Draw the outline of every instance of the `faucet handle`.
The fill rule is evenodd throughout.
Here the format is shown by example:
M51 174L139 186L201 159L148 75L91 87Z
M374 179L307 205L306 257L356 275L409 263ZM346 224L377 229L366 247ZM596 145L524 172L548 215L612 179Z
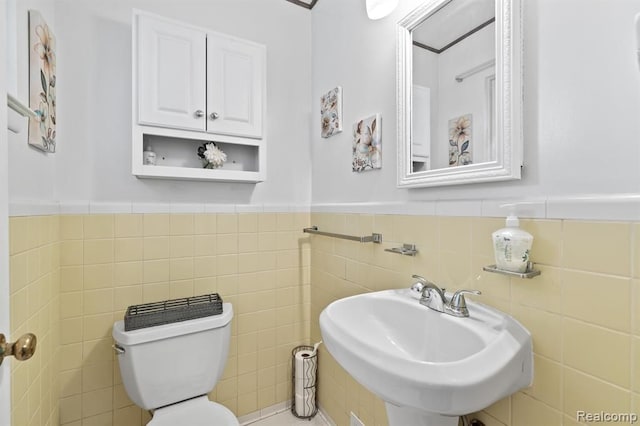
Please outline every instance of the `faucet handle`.
M434 284L422 276L415 274L411 277L417 280L410 288L413 292L423 295L423 292L427 284L435 286L435 284ZM446 289L444 287L439 289L441 290L443 295L444 295Z
M451 309L464 315L464 316L468 316L468 311L464 294L468 294L481 295L482 293L477 290L459 290L455 292L450 301L450 307Z
M419 295L421 295L425 285L427 281L424 277L417 275L413 274L412 278L417 280L410 288L411 291Z
M411 291L417 293L415 294L421 295L424 288L424 284L422 282L418 281L419 282L415 282L410 288Z

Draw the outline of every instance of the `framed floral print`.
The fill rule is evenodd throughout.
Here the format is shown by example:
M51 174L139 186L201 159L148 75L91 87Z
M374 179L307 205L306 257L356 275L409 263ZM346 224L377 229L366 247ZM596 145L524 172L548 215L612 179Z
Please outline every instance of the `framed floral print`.
M376 114L361 120L354 124L353 130L352 167L352 172L359 172L376 169L380 169L382 165L381 114Z
M339 86L324 94L321 98L321 136L324 138L328 138L343 131L342 116L342 88Z
M29 128L28 143L32 146L47 152L54 153L56 149L56 67L55 38L51 30L39 12L32 9L29 13L29 85L30 107L38 116L29 120Z
M449 136L449 167L461 166L462 165L472 164L472 153L471 149L472 131L472 114L468 114L449 120L448 124Z

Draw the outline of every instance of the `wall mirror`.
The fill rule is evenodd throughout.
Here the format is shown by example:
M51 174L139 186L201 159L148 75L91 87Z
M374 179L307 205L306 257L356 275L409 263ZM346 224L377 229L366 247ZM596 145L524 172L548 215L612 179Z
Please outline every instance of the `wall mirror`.
M520 179L522 162L522 48L520 0L433 0L425 2L398 22L397 77L398 127L398 187L422 187Z

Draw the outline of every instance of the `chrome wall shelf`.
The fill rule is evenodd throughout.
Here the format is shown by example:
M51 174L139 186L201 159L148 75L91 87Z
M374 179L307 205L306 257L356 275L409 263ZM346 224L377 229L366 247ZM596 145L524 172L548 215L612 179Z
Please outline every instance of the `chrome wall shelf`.
M416 256L418 252L417 248L416 248L415 244L403 244L402 247L397 247L385 249L385 251L398 254L409 256Z
M496 273L504 275L517 277L527 279L533 278L541 274L541 271L533 269L534 264L530 261L527 267L527 271L523 273L508 271L499 268L495 265L491 265L483 267L483 271L489 272Z
M492 59L477 66L472 68L465 72L460 74L455 77L455 81L460 82L469 77L475 74L491 67L495 66L495 59Z
M303 232L312 234L336 238L343 239L365 243L372 242L378 244L382 243L382 234L374 233L369 236L363 236L361 237L334 233L319 231L317 226L311 226L313 227L303 229Z

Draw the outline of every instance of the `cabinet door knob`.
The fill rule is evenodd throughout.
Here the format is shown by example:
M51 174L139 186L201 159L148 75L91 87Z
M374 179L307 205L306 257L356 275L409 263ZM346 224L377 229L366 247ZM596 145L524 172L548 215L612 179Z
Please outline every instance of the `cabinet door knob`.
M200 118L204 116L204 111L200 110L196 110L194 114L196 116L194 117Z
M214 120L219 118L219 114L216 112L212 112L209 116L211 120Z

